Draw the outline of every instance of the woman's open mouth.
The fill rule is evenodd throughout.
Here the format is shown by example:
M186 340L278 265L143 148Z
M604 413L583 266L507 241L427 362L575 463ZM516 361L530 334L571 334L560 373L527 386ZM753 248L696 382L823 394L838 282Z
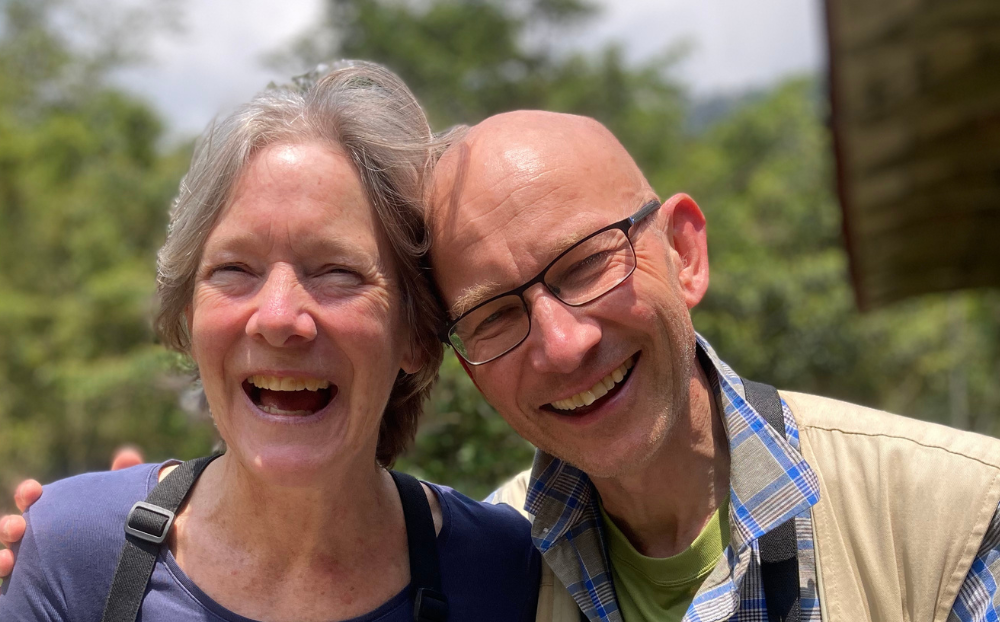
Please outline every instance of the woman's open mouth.
M262 411L275 416L302 417L312 415L326 407L337 394L338 388L325 380L303 377L281 377L261 375L252 375L243 382L243 388L250 400Z

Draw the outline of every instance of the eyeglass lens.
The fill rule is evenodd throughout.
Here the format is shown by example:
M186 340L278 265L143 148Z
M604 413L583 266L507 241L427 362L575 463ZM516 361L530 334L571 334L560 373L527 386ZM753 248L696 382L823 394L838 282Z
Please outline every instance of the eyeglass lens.
M610 229L581 242L564 254L546 271L543 281L552 294L567 305L578 306L594 300L623 282L635 268L635 256L627 235L619 229ZM517 346L527 335L530 329L530 314L521 295L511 294L491 301L473 310L461 318L448 333L449 341L467 361L476 364L492 360Z

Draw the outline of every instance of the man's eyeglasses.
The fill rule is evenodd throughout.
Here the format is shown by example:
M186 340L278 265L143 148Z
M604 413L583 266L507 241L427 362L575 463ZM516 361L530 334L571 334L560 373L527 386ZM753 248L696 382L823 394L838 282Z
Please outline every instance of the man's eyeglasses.
M629 278L636 266L636 259L630 236L631 229L637 223L656 211L662 204L657 199L646 204L630 217L609 225L587 236L560 254L534 278L518 287L479 304L447 325L441 336L469 365L480 365L496 359L517 347L530 333L530 313L523 293L540 282L559 300L568 306L581 306L607 293Z

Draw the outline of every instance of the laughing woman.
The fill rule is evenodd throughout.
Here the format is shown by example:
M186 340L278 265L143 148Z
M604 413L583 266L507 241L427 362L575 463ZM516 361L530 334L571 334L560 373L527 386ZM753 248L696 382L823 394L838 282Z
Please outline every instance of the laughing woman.
M163 341L195 361L214 421L228 450L216 459L139 466L125 471L84 475L53 483L26 516L28 528L0 610L1 620L176 620L288 621L533 620L540 563L525 522L512 508L479 504L441 486L425 485L386 470L410 439L442 354L435 332L435 304L417 264L425 243L419 198L431 134L419 106L398 78L374 64L350 63L297 87L266 91L209 131L199 145L173 211L168 237L159 257L159 331Z

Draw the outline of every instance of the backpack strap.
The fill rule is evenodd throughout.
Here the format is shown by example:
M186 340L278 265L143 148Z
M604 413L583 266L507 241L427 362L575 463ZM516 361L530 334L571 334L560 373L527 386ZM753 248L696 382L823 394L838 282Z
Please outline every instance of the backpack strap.
M126 540L118 560L110 591L105 603L102 622L134 622L140 607L160 549L172 526L176 512L207 465L221 454L217 454L182 463L157 484L146 500L135 503L129 513L125 524Z
M445 622L448 617L448 607L447 600L443 592L437 549L437 538L430 507L420 482L411 475L395 471L390 472L399 493L403 509L407 535L411 581L411 594L414 604L413 615L415 622Z
M764 534L759 540L762 582L769 622L800 622L800 589L797 554L798 546L793 518ZM743 379L747 401L783 438L787 438L781 402L776 389L769 385Z

